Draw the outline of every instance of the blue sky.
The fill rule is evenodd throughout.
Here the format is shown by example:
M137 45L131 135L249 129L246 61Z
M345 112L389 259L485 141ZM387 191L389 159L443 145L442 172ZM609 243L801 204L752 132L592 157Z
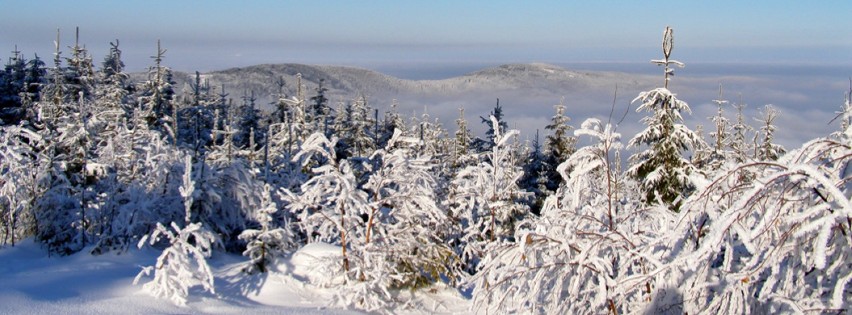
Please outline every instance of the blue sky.
M852 63L852 1L684 1L355 1L32 1L4 0L0 21L3 30L0 42L9 52L16 45L29 56L34 52L49 58L57 27L62 29L62 47L72 44L74 26L81 27L81 38L99 63L111 40L120 39L128 67L133 71L148 67L158 38L168 50L165 63L179 70L211 70L262 63L292 62L380 67L390 65L423 64L538 62L641 62L658 57L662 30L668 24L676 30L674 58L687 62Z

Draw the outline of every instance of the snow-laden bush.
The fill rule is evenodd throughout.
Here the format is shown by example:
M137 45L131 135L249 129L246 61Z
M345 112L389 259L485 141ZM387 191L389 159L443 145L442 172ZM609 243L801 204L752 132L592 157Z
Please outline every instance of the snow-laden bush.
M666 255L666 262L653 274L660 282L667 283L678 298L655 303L653 311L675 308L690 313L797 313L820 312L838 313L849 310L852 294L852 209L849 170L852 148L843 131L830 138L813 140L797 150L788 153L776 162L750 162L719 174L711 183L688 200L669 237L660 240L655 249ZM744 180L739 174L745 170L753 175L753 179Z

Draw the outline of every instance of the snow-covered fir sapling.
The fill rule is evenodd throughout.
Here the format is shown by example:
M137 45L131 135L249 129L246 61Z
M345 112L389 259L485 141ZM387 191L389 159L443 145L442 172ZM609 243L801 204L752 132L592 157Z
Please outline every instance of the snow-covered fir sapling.
M41 189L39 182L40 177L45 175L45 167L39 163L39 155L37 151L44 145L44 139L38 134L20 125L13 125L0 128L0 142L2 146L0 153L0 198L0 220L3 224L0 228L3 232L2 241L3 245L9 244L13 247L19 239L26 235L27 227L32 224L31 220L33 207Z
M264 188L260 208L254 212L255 219L260 226L260 229L246 229L239 236L240 239L247 242L246 249L242 254L250 259L246 272L251 273L255 271L266 272L276 259L297 246L296 237L293 232L287 225L289 222L284 222L285 226L275 226L275 215L278 211L278 207L272 199L270 191L271 187L267 184Z
M780 113L776 108L771 105L766 105L762 111L763 117L760 119L761 125L759 133L754 136L756 137L760 136L760 141L755 140L755 160L762 161L775 161L782 155L786 153L786 149L782 146L773 142L774 138L774 134L777 128L774 123Z
M192 217L191 209L196 190L194 181L191 174L192 165L191 157L186 156L185 171L183 178L183 184L180 188L180 192L183 199L186 212L184 226L180 227L177 223L173 222L167 227L158 222L153 232L142 237L138 244L139 249L148 244L153 246L164 240L168 245L159 256L155 265L144 267L134 280L134 284L138 284L143 277L154 273L154 279L142 287L155 296L161 298L167 298L177 305L185 305L189 294L189 288L200 284L205 291L215 294L214 279L212 271L207 262L207 258L211 256L213 247L217 245L219 238L199 223L191 223Z
M651 61L654 63L665 66L665 86L640 93L632 102L642 101L636 112L647 111L652 115L641 119L647 127L629 141L628 148L647 147L644 151L639 152L630 157L628 174L640 182L640 186L644 194L644 201L648 204L664 204L674 211L678 211L681 197L692 187L690 176L697 168L683 156L683 152L702 145L702 141L696 134L683 124L681 112L692 113L686 102L677 99L675 94L668 90L667 86L673 71L671 65L684 66L681 62L669 59L673 44L672 29L667 27L664 33L663 50L665 59Z
M491 140L494 144L490 149L488 157L478 164L466 167L458 172L451 184L456 189L447 201L452 216L460 221L463 230L461 239L460 254L465 262L467 271L472 273L476 271L479 259L485 254L488 244L509 239L514 236L516 222L528 212L527 206L517 201L530 195L518 186L518 181L523 174L522 169L513 164L511 142L518 130L506 131L500 127L500 122L492 116L491 120L494 138Z
M452 250L444 240L449 229L450 220L437 201L437 178L434 174L435 166L430 156L416 154L414 148L419 141L415 138L403 136L401 131L397 130L389 141L386 149L376 151L371 158L379 161L378 168L370 177L365 187L371 194L371 209L368 215L365 237L365 260L381 260L374 262L366 262L370 266L379 263L389 264L390 275L371 273L369 277L381 279L387 288L418 288L440 281L442 277L455 278L452 269L455 262L455 256Z
M723 91L722 86L720 83L718 97L712 101L717 107L716 115L709 117L713 124L712 128L708 134L713 141L702 149L696 148L696 153L693 157L694 164L704 171L712 173L714 171L719 169L733 158L733 154L729 149L732 137L731 133L732 127L727 119L724 115L724 107L729 106L729 102L723 98ZM703 135L698 136L703 139ZM698 156L700 152L701 157Z
M310 241L321 241L340 244L342 252L342 270L348 274L351 268L348 250L360 247L350 243L357 243L364 231L361 215L369 212L369 205L366 192L358 188L357 179L348 160L341 160L338 165L334 149L337 138L327 139L323 133L317 132L308 137L303 144L300 150L294 157L294 161L300 161L301 166L317 165L311 170L315 176L300 186L300 192L296 194L286 189L281 189L282 199L289 202L288 209L298 217L306 235L310 236Z

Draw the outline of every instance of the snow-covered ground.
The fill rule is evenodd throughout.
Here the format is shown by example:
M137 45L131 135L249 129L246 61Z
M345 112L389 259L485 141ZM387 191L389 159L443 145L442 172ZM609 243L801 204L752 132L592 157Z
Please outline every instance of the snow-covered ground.
M31 239L14 246L0 249L0 314L253 314L361 314L357 311L329 308L325 306L333 294L333 289L321 288L312 284L311 280L321 276L316 269L317 259L337 254L335 246L316 244L308 245L277 266L278 272L254 275L247 275L241 271L246 260L242 256L219 254L208 260L215 274L216 295L199 290L192 290L186 306L177 306L166 300L154 298L142 289L142 285L133 285L133 280L143 266L152 265L160 252L154 249L134 250L118 255L112 253L96 256L88 254L87 250L68 257L47 256L47 252ZM400 295L410 296L413 306L392 310L388 312L407 314L455 314L468 312L470 302L453 289L421 290L411 296L406 291Z

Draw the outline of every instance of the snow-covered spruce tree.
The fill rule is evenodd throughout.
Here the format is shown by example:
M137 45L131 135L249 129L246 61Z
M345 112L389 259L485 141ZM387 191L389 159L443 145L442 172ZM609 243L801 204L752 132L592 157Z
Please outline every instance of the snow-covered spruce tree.
M759 131L760 141L758 144L756 140L755 155L755 160L760 161L775 161L781 156L786 153L786 149L782 146L773 142L774 138L774 134L777 128L774 124L775 119L780 115L780 112L771 105L766 105L762 112L763 116L761 120L761 126Z
M443 209L437 204L435 166L430 157L416 154L421 143L418 138L404 136L397 130L385 149L377 150L371 157L376 166L364 188L370 195L368 211L365 215L366 225L359 241L360 248L355 248L350 256L352 263L352 281L338 288L332 303L372 311L387 311L403 289L412 290L430 286L441 281L456 281L459 277L456 256L445 237L450 228L451 223Z
M234 137L238 130L229 123L218 124L221 121L230 123L231 119L219 119L222 114L218 109L214 111L213 120L214 123L211 129L210 142L207 150L206 158L216 165L229 165L237 155L239 149L235 143Z
M850 79L850 87L848 91L844 96L845 100L838 115L835 119L840 119L840 130L836 132L832 133L831 137L838 140L846 142L852 141L852 128L849 127L852 126L852 79Z
M76 37L74 46L70 46L71 52L71 56L66 59L66 66L64 69L65 82L68 94L72 97L74 102L79 102L82 100L91 100L93 97L94 87L96 82L95 73L92 59L88 54L86 47L81 47L79 41L79 26L76 30Z
M37 116L32 105L41 101L40 99L41 91L45 85L47 76L47 71L45 68L45 64L37 55L27 63L26 74L24 80L24 89L20 95L22 108L24 112L24 118L32 122L34 121Z
M451 183L453 189L446 203L450 210L452 217L460 223L463 231L458 241L458 251L468 272L473 273L477 270L480 258L484 256L489 245L513 239L516 222L527 214L529 207L516 201L529 196L528 192L522 190L517 184L523 173L522 169L513 164L511 142L518 130L510 130L504 134L497 119L492 117L492 127L494 131L494 145L485 160L476 165L469 166L459 171Z
M57 37L54 43L55 48L53 61L54 65L50 69L45 86L41 89L39 99L41 100L37 104L37 121L42 124L45 124L47 128L53 128L54 121L65 114L65 106L66 102L69 98L64 73L60 48L60 34L57 28Z
M391 104L390 109L384 113L384 117L380 123L378 138L379 140L378 147L382 148L386 147L388 142L393 136L396 129L401 130L405 133L407 129L405 122L399 112L399 103L395 98Z
M341 270L347 279L352 280L349 276L351 268L349 252L361 248L360 243L364 238L364 221L361 216L368 213L370 208L367 193L360 189L356 177L348 160L337 161L334 151L337 138L327 139L320 131L308 137L294 158L301 166L316 165L312 169L313 177L299 187L299 191L295 192L285 189L281 190L281 198L288 202L288 209L296 215L305 234L309 236L309 242L320 241L341 245Z
M183 178L183 184L180 188L180 193L184 203L185 216L183 227L172 221L169 228L158 222L153 232L149 235L144 236L138 243L138 247L142 249L146 244L155 245L161 242L166 242L167 246L157 260L156 265L144 267L134 280L134 284L138 284L143 277L154 273L154 279L143 285L144 289L159 298L167 298L177 305L185 305L189 294L189 288L200 284L205 291L215 294L214 278L206 259L210 257L218 241L217 237L200 223L192 223L192 205L197 193L192 175L192 166L191 157L186 156L185 171Z
M254 218L259 226L259 229L246 229L238 237L247 243L243 255L250 259L249 263L245 270L246 272L251 273L256 271L265 272L269 270L269 266L274 264L276 258L292 250L297 247L296 236L288 225L289 221L284 221L282 226L277 226L276 214L279 210L270 193L271 187L267 184L264 188L262 195L262 202L259 209L253 212Z
M247 161L242 159L236 159L231 162L224 160L209 160L203 157L195 165L196 169L195 186L197 191L193 205L193 213L198 216L196 222L201 222L210 230L218 235L226 250L231 251L238 251L243 245L238 236L246 227L246 218L250 216L248 210L259 206L262 195L262 184L256 177Z
M282 167L289 172L290 161L305 138L306 138L311 127L307 124L306 115L305 101L295 96L288 98L279 98L276 114L280 115L281 123L270 123L268 132L267 145L269 150L271 167L275 171L280 171Z
M154 66L150 67L148 71L148 80L142 83L137 89L137 102L141 108L141 113L151 129L159 130L166 133L172 143L177 143L175 131L173 125L175 107L173 103L175 93L173 85L171 70L167 67L163 66L162 63L166 50L161 48L159 39L157 45L157 55L152 57L155 62Z
M127 98L128 94L127 85L128 76L124 71L124 64L121 58L121 51L119 48L119 42L117 39L114 43L110 43L111 47L109 52L102 63L102 67L97 76L98 82L94 89L95 106L97 109L93 114L99 119L103 119L102 123L111 124L117 124L121 119L129 117L125 107L128 102ZM96 133L100 134L101 130Z
M536 135L532 142L530 151L523 159L524 174L519 183L521 188L533 194L531 198L529 198L527 203L530 208L531 213L539 215L545 198L554 192L547 186L550 181L548 174L551 170L555 172L555 167L549 164L547 157L543 151L540 143L538 130L536 130Z
M14 247L18 240L33 235L34 219L33 207L40 196L42 190L39 180L44 170L40 167L39 152L43 145L43 138L38 134L21 125L13 125L0 128L0 142L2 146L0 153L0 216L3 244L10 244Z
M480 116L481 122L487 126L485 138L477 138L474 140L473 147L478 153L489 152L495 144L494 139L496 131L491 122L490 117L494 117L499 123L500 130L508 130L508 125L504 118L503 110L501 106L498 97L495 107L488 117L490 118Z
M38 199L36 213L38 225L36 237L46 245L51 252L66 255L77 252L89 243L91 213L87 213L92 197L88 175L94 175L90 156L93 140L88 124L91 116L89 108L91 104L78 94L78 101L72 104L62 102L55 108L61 108L65 115L46 120L46 128L39 130L46 142L44 151L49 167L49 174L44 178L46 190L43 196Z
M249 95L244 92L242 99L243 100L242 104L238 109L237 126L238 132L234 138L235 144L239 147L245 148L251 150L257 150L257 147L250 147L250 134L254 129L254 144L263 143L266 136L262 133L261 122L261 114L256 105L256 99L254 91L251 91Z
M664 59L651 61L657 64L665 66L665 87L640 93L632 102L641 101L641 105L637 108L637 112L647 111L653 114L641 120L648 126L629 141L628 148L648 147L643 151L639 152L630 157L630 167L626 172L632 177L639 181L644 201L648 204L665 204L673 211L678 211L682 196L692 187L690 176L696 172L695 166L683 156L682 152L696 147L702 140L683 123L681 112L691 112L686 102L679 100L667 87L672 72L671 65L683 66L680 62L669 59L672 47L672 29L667 27L664 33L663 48Z
M4 71L0 71L0 125L16 125L25 115L25 109L23 106L23 96L26 96L26 88L27 62L16 46L12 56L4 67Z
M473 162L471 158L471 151L473 143L473 139L471 135L471 131L469 130L468 123L464 115L464 108L459 108L459 117L456 121L457 128L454 135L452 151L450 156L452 160L450 165L456 170L461 169L469 165Z
M345 133L340 134L341 140L347 143L345 157L365 157L375 150L375 146L374 123L370 117L371 111L366 99L363 95L357 98L347 109L348 124L346 126Z
M587 119L574 135L592 137L593 144L579 149L557 168L566 183L546 201L540 217L529 216L515 232L516 243L506 243L490 247L481 264L482 270L471 279L476 285L474 292L474 308L487 313L573 314L596 313L612 314L633 313L644 305L652 289L652 283L647 281L638 285L628 286L623 284L633 276L646 274L653 265L636 251L664 229L661 225L672 214L663 206L645 208L636 203L626 202L624 196L628 189L623 186L623 176L620 172L620 136L610 124L603 125L598 119Z
M107 177L99 181L99 198L105 199L99 207L103 227L98 242L92 252L96 254L114 250L124 251L136 245L141 237L148 234L158 222L178 221L184 217L183 212L174 210L182 208L179 194L180 176L173 176L183 171L184 154L172 145L167 144L159 132L147 129L147 123L140 117L137 125L132 127L124 122L119 123L114 135L96 148L97 163L106 166L110 171Z
M716 105L717 109L716 115L709 117L713 124L713 129L709 132L709 136L712 141L702 153L700 158L697 156L693 156L694 163L700 168L709 172L719 170L725 163L733 160L733 154L729 149L731 142L731 126L728 120L724 115L724 107L730 103L722 97L722 85L720 84L718 98L711 101ZM700 138L705 138L701 134Z
M192 95L191 99L184 93L184 101L182 106L176 106L180 102L175 102L173 115L169 120L176 130L169 132L177 134L178 140L177 144L190 148L196 158L206 153L206 149L211 143L212 130L215 125L224 126L229 125L236 129L235 114L231 112L236 110L230 102L226 104L213 98L209 93L209 85L202 82L200 72L195 72L195 82L190 86ZM221 116L216 120L215 113L217 109ZM177 124L172 120L177 119Z
M372 173L365 187L371 194L371 210L368 216L365 239L367 245L365 254L392 263L392 273L389 279L390 288L416 288L432 284L444 277L455 280L452 269L456 261L453 251L446 242L451 223L445 211L439 206L436 189L438 184L434 171L436 167L431 157L416 154L417 138L405 137L399 129L390 140L386 149L378 151L371 157L379 161L377 170Z
M275 84L277 87L277 93L273 94L272 97L273 101L269 103L275 110L270 114L270 118L276 123L282 123L286 121L285 117L292 115L288 101L290 98L287 93L286 85L286 81L283 76L278 76L280 77L275 78Z
M330 115L331 110L328 99L326 96L328 89L325 85L325 79L321 77L315 90L316 94L310 98L310 102L306 109L307 116L307 120L314 125L313 131L317 131L324 130L326 125L334 121ZM304 96L300 93L299 98L304 100ZM299 84L299 89L301 89L301 81Z
M555 113L550 122L545 128L553 133L546 137L545 148L545 153L548 163L554 167L549 170L549 178L548 189L555 191L558 187L558 184L561 180L560 175L556 171L555 167L568 159L573 152L576 151L576 137L572 135L572 131L573 127L569 124L570 118L565 115L564 97L559 104L554 105Z
M731 136L731 140L728 145L729 150L730 149L734 159L738 163L743 163L751 160L752 156L750 154L752 150L749 134L754 132L753 128L745 122L743 111L746 106L740 99L740 103L733 105L737 110L736 122L731 127L732 132Z

